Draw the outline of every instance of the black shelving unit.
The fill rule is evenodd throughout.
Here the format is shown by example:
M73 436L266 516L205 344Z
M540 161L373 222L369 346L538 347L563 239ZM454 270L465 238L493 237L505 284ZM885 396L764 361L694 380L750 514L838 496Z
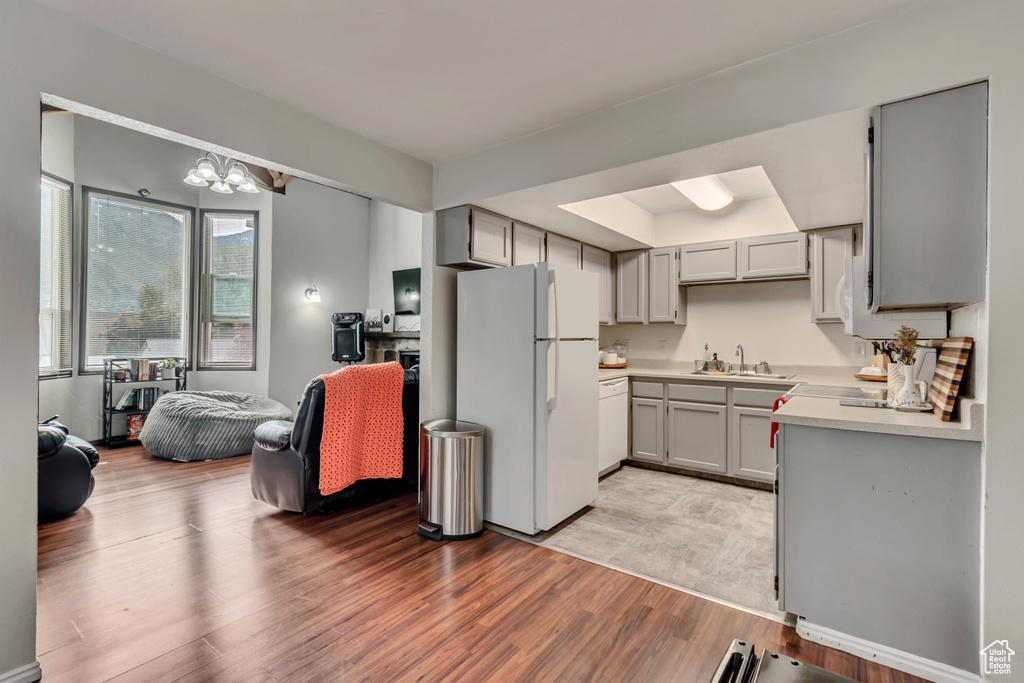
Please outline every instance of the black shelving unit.
M103 387L104 392L103 407L103 443L108 448L139 444L137 439L128 439L126 434L113 435L113 416L118 415L148 414L152 408L143 409L131 408L115 409L115 400L120 400L121 393L115 398L115 387L124 386L126 390L131 384L142 388L146 385L165 386L174 383L173 391L184 391L187 386L187 373L186 358L175 357L179 365L174 379L140 379L137 372L136 363L140 358L113 358L104 360ZM163 358L148 358L147 361L159 361ZM123 379L115 379L115 375L123 376Z

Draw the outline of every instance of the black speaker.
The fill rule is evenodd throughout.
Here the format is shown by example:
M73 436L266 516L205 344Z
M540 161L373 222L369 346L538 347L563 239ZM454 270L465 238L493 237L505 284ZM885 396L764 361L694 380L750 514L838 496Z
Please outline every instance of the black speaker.
M363 315L359 313L334 313L331 318L332 330L332 360L339 362L356 363L365 360L365 348Z

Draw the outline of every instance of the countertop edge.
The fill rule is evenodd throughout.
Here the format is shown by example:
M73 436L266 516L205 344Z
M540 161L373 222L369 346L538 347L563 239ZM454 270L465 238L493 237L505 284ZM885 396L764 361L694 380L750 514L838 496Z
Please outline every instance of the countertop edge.
M978 442L984 442L984 404L968 399L963 399L961 406L962 421L958 423L939 423L939 426L891 423L800 414L775 413L772 417L773 422L784 424L896 435ZM881 409L864 408L859 410L876 411ZM826 399L808 399L812 400L828 400Z

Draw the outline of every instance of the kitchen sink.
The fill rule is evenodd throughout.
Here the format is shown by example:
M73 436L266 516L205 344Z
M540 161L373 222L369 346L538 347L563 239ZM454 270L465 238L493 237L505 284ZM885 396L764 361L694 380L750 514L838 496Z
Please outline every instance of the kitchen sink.
M699 370L682 374L709 376L719 376L732 378L755 379L768 379L783 380L790 379L795 375L766 374L762 373L730 371L722 373L716 373L711 371Z

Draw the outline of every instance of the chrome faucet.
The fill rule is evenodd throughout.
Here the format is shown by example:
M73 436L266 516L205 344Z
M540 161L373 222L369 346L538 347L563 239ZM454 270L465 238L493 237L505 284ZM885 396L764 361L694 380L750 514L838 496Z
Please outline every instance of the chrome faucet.
M758 366L763 366L764 369L763 374L771 374L772 372L769 365L766 361L762 361L755 365L755 374Z
M741 359L739 371L741 373L745 372L744 355L744 351L742 345L737 345L736 351L735 355L740 357Z

